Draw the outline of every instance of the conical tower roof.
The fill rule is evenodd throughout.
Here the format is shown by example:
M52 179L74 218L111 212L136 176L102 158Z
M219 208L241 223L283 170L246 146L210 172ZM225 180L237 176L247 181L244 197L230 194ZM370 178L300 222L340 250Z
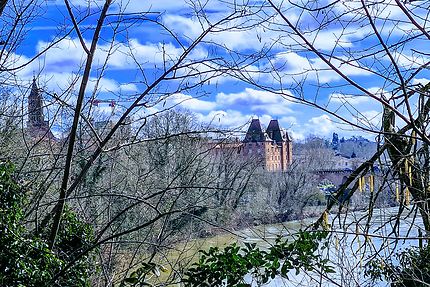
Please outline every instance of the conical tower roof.
M271 120L266 130L266 132L271 139L277 142L279 142L283 141L283 139L280 126L278 120Z
M261 142L265 140L265 138L263 130L260 123L259 119L252 119L251 123L249 127L245 137L244 142Z
M30 93L28 97L28 107L29 125L32 126L39 126L43 125L44 122L43 107L42 95L38 87L36 82L36 78L33 78L33 80Z
M267 135L269 136L271 140L273 140L277 142L287 141L291 141L289 137L288 132L282 129L281 128L278 120L271 120L266 130Z
M31 88L30 97L38 97L39 95L39 89L37 85L36 78L33 78L33 80Z

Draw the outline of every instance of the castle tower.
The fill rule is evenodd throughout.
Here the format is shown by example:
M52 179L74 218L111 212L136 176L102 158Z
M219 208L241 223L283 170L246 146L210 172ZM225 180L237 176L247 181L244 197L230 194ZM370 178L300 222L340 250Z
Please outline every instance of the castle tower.
M279 148L280 156L280 164L282 170L286 170L288 166L292 163L292 142L286 130L281 129L278 120L271 120L266 130L266 132L268 135L276 144Z
M237 141L233 143L229 142L223 143L217 142L214 149L217 156L225 152L234 150L236 154L240 155L246 160L258 165L266 171L269 172L285 172L292 163L292 142L286 130L280 127L278 120L271 120L266 130L263 129L259 119L252 119L245 136L241 143Z
M252 119L244 139L243 140L243 154L246 158L250 159L255 163L257 163L266 169L265 152L265 144L266 138L260 123L259 119Z
M266 130L266 132L270 138L278 143L279 143L283 142L283 138L281 128L280 128L278 120L271 120Z
M252 119L251 123L245 136L245 138L243 142L261 142L265 140L265 138L259 119Z
M264 131L261 126L259 119L253 119L251 122L247 132L243 141L244 156L260 161L265 170L273 172L278 171L285 171L292 162L292 143L287 132L280 127L278 120L271 120L266 130Z

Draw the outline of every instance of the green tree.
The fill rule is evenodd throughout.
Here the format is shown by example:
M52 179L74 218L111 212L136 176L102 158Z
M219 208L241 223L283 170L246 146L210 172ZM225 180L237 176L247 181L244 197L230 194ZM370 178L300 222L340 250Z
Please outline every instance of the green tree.
M28 193L20 185L14 177L14 166L9 163L0 163L0 245L6 247L0 250L0 286L7 286L90 286L90 277L94 271L92 259L90 255L75 260L75 254L89 245L92 238L92 228L78 219L75 213L67 207L64 213L62 223L59 230L58 243L55 249L49 249L47 242L47 232L43 230L31 230L27 228L24 215L23 208L27 203ZM73 267L62 273L63 267L73 263Z

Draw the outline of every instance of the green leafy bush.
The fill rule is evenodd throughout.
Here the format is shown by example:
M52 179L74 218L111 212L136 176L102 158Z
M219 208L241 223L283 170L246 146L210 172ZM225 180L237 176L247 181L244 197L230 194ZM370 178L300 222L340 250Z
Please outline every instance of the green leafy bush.
M316 232L307 232L301 231L296 239L291 242L280 237L276 241L274 245L266 251L258 248L255 243L245 243L245 247L240 247L235 244L230 245L222 250L216 247L212 247L207 251L201 251L200 260L186 271L184 281L185 286L240 286L252 286L244 281L245 275L250 274L255 281L260 285L265 283L279 275L288 279L288 272L295 269L297 275L302 268L309 271L317 270L329 273L334 272L327 259L322 259L320 255L316 252L320 247L325 248L325 245L321 246L320 242L327 236L327 232L320 231Z
M23 225L24 216L23 209L28 197L25 191L13 177L14 167L9 163L0 163L0 247L0 286L17 286L21 287L28 286L90 286L89 278L92 271L91 262L91 257L85 256L77 259L77 254L83 249L89 246L93 235L91 227L78 219L75 213L66 208L58 236L57 244L54 250L49 249L43 232L37 235ZM72 267L62 272L65 267L71 262L75 262Z

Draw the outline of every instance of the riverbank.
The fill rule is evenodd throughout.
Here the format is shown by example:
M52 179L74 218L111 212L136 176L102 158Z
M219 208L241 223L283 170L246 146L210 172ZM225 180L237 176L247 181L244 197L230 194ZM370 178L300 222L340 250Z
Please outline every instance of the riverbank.
M319 251L321 256L330 260L336 272L328 277L323 276L316 271L312 272L303 271L298 275L291 273L288 280L281 278L275 278L266 286L312 286L316 284L322 286L387 286L388 282L371 282L369 278L364 276L365 266L371 255L378 251L381 256L389 253L393 253L413 245L417 245L416 239L406 240L407 236L413 237L417 235L417 229L411 230L411 221L413 217L407 212L397 215L398 208L373 209L373 216L367 231L365 227L369 223L366 218L368 211L357 211L346 214L331 214L328 219L331 224L331 234L327 241L327 248ZM303 229L313 223L317 218L308 218L303 220L297 220L281 223L256 226L250 226L239 231L221 234L211 237L187 240L161 252L154 261L161 265L166 272L162 272L159 277L153 277L152 283L161 284L168 282L176 282L180 275L174 270L182 270L199 259L199 250L207 250L211 247L217 247L221 249L230 244L235 243L239 245L246 243L255 243L262 249L268 248L278 236L288 238L295 234L298 230ZM398 228L398 236L403 240L398 240L390 233L391 223L393 219L400 216L403 222ZM421 221L417 218L413 225L419 227ZM251 284L252 278L247 278Z

